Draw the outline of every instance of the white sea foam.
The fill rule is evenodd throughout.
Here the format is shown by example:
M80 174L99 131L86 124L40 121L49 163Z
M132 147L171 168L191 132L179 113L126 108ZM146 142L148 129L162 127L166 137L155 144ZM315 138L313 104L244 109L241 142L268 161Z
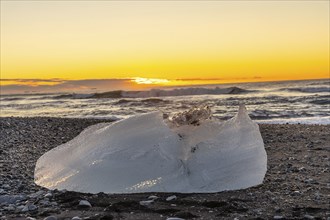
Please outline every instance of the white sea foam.
M185 124L186 123L177 124L170 121L164 121L161 112L155 112L134 116L111 124L107 123L99 124L89 127L73 140L51 150L39 158L36 165L35 174L35 182L39 185L52 189L64 189L83 192L98 193L98 192L117 193L160 192L204 193L245 188L262 183L267 169L267 157L261 135L257 124L252 121L246 113L246 109L242 106L236 116L227 121L223 122L213 119L204 118L197 123Z
M330 117L328 116L324 116L326 117L315 117L297 118L281 119L263 120L258 120L258 124L312 124L325 125L329 125L330 123Z

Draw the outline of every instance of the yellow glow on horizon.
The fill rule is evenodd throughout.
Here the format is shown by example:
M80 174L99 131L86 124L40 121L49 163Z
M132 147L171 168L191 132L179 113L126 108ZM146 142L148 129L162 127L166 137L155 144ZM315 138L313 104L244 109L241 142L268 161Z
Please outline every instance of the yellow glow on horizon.
M1 1L1 79L49 79L56 78L73 80L86 79L134 79L133 87L140 88L150 85L185 85L239 82L329 78L329 57L330 44L329 1L171 1L121 1ZM33 81L30 85L50 85L57 82L45 81ZM0 85L7 85L11 82L1 81Z

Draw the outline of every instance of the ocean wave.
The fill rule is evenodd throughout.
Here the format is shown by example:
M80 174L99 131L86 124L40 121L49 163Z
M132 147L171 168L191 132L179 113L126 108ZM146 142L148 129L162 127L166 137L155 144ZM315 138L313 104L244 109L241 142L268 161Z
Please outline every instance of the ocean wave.
M1 98L0 100L3 101L14 101L23 100L26 98L16 97L7 97L5 98Z
M279 89L282 91L296 92L309 93L315 93L330 92L330 87L328 86L326 87L310 87L294 88L287 88Z
M126 91L121 94L125 97L134 98L159 97L172 96L180 96L201 95L208 95L229 94L241 94L245 93L254 92L254 90L248 90L237 87L233 87L223 88L215 87L217 88L182 88L170 90L154 89L146 91L142 91L136 92Z
M169 90L161 89L153 89L145 91L123 91L121 90L90 94L62 94L54 97L54 99L84 99L93 98L97 99L102 98L147 98L156 97L179 96L203 95L233 94L241 94L254 92L257 90L248 90L237 87L233 87L223 88L215 87L217 88L181 88ZM154 99L148 101L152 102L157 102L160 100Z
M149 104L167 103L171 102L169 100L165 100L157 98L147 98L145 99L141 99L137 100L133 99L122 99L118 100L115 104L121 105L124 104L134 103Z
M319 99L310 101L308 102L312 104L325 105L330 105L330 100L328 99Z
M93 95L97 95L95 94L78 94L75 93L71 94L63 94L52 97L55 99L81 99L92 98Z

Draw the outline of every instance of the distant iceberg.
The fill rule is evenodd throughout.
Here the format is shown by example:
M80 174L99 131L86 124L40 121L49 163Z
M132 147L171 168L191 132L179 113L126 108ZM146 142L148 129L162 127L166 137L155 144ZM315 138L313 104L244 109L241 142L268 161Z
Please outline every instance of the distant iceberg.
M164 120L162 112L154 112L135 116L112 123L103 123L92 126L86 129L74 139L49 151L38 159L35 171L35 184L51 189L63 189L82 192L95 193L101 192L112 193L170 192L193 193L207 193L246 188L262 183L267 169L267 157L258 125L250 119L244 106L240 106L238 114L228 121L222 122L210 117L210 109L206 107L195 108L186 112L177 114L170 118Z

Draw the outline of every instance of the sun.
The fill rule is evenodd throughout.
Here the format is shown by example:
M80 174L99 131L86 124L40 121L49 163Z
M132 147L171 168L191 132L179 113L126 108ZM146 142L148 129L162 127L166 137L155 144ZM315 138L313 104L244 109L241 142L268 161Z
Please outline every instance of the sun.
M131 80L138 84L150 84L148 85L153 84L166 84L170 82L171 81L166 79L152 78L147 78L135 77Z

